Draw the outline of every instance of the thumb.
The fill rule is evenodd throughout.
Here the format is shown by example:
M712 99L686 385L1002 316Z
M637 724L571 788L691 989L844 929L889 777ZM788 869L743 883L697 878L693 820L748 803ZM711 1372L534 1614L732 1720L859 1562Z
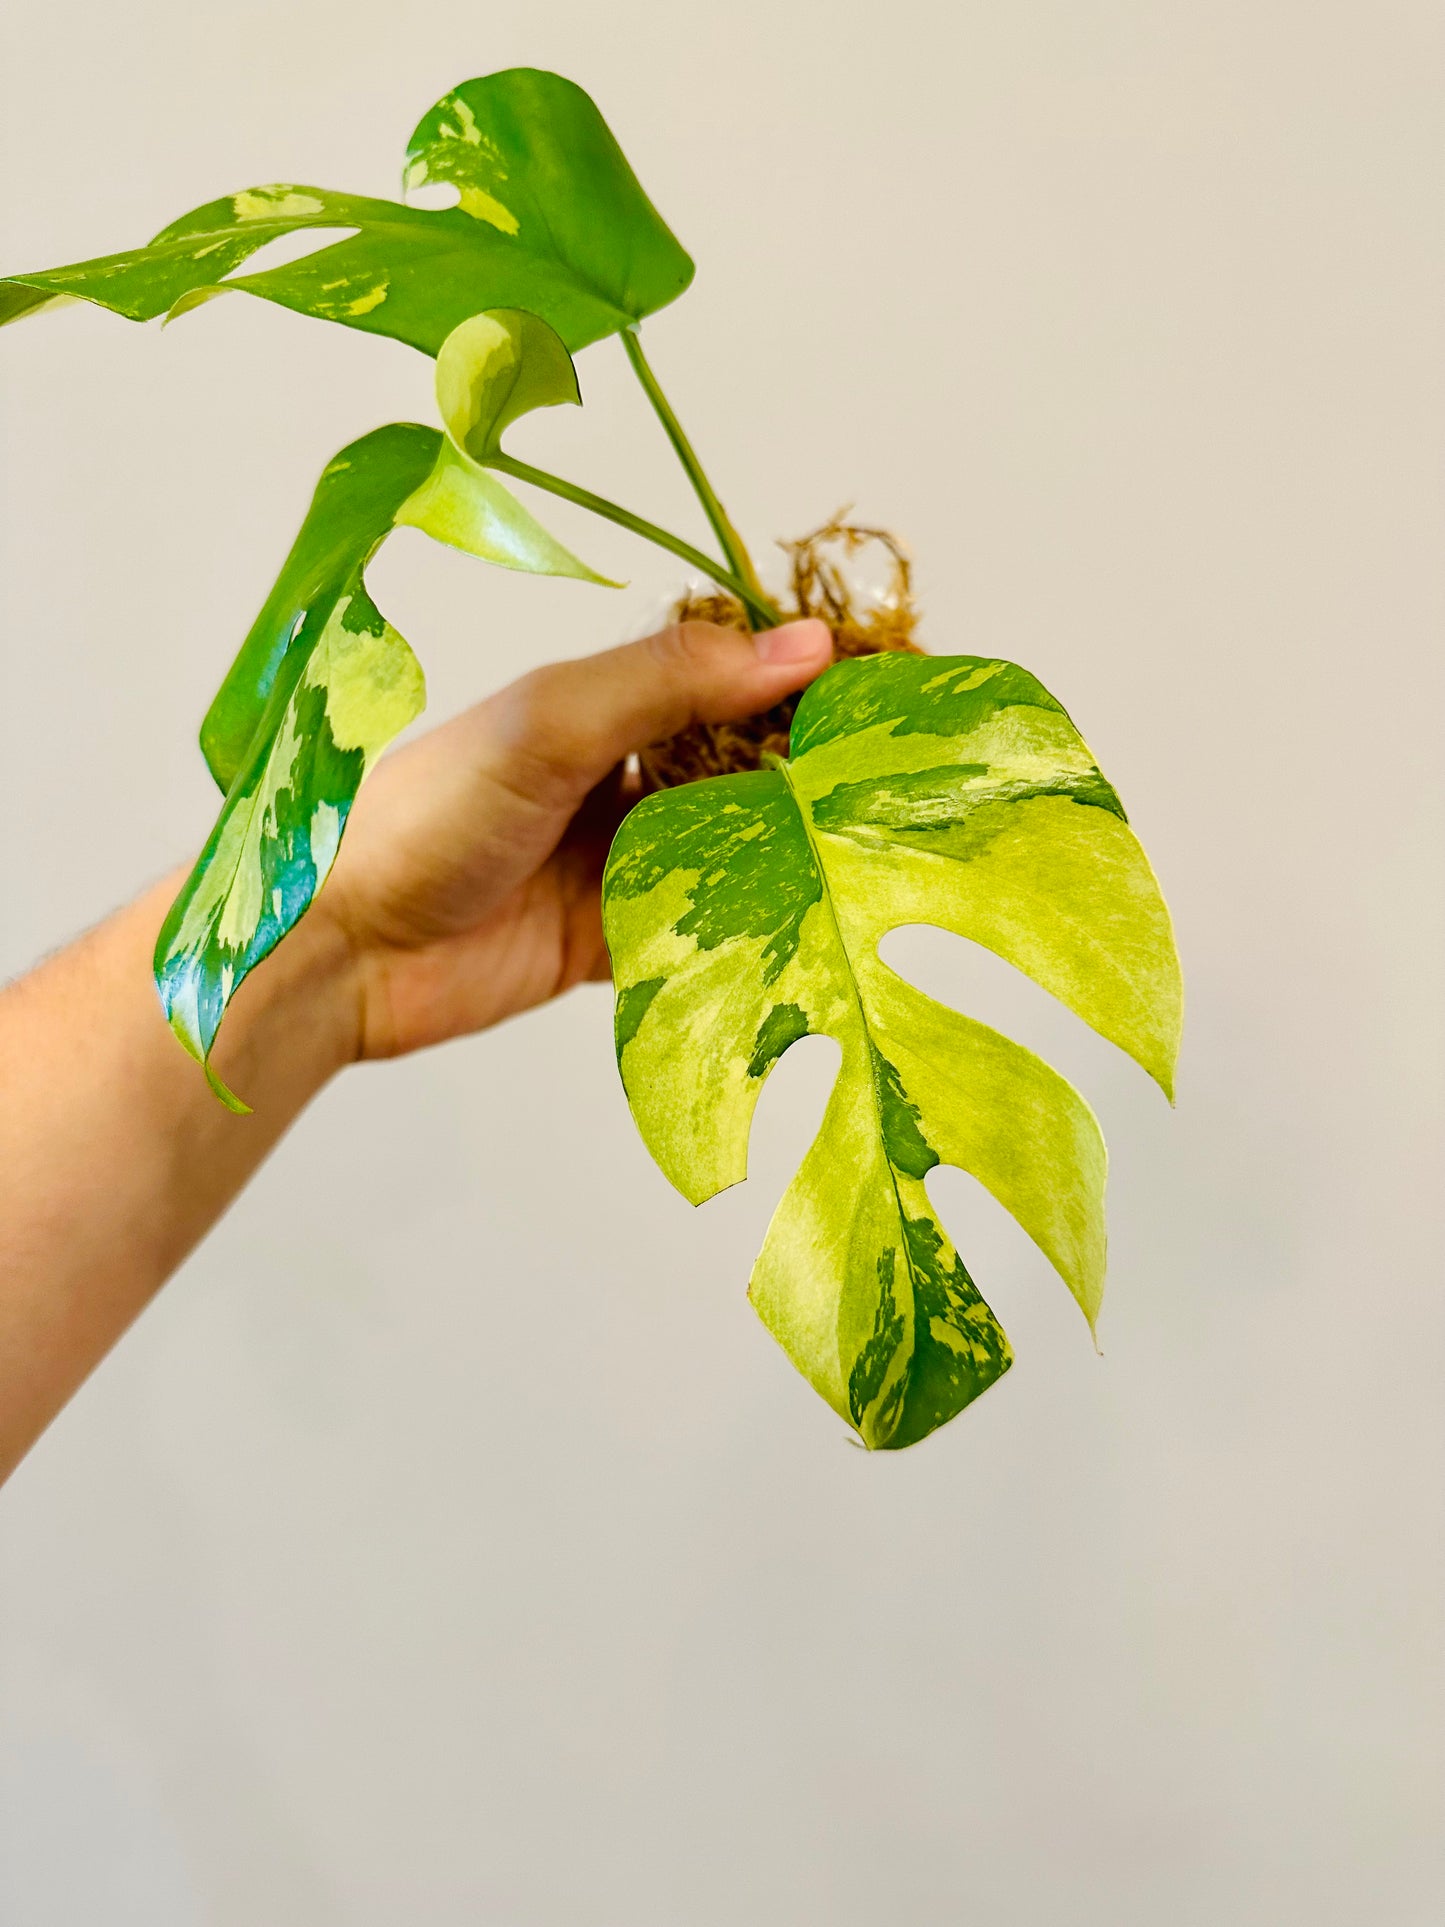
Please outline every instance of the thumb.
M488 706L494 752L507 785L548 803L565 805L579 800L625 757L696 722L736 721L766 709L814 679L831 661L832 639L823 621L809 618L753 635L698 620L685 622L628 645L536 671L499 693Z

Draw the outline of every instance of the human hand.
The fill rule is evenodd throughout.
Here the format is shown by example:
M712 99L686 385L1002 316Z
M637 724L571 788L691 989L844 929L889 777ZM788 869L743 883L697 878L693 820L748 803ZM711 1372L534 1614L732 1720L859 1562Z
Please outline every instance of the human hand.
M385 760L358 796L333 872L308 918L345 936L331 951L345 959L333 988L346 1005L342 1025L356 1059L393 1056L486 1027L609 971L600 916L600 880L612 834L630 802L621 779L625 757L696 721L735 721L770 706L813 679L830 661L831 641L823 622L805 619L755 637L707 623L689 622L618 649L537 670Z
M222 1107L168 1032L157 1006L149 963L157 929L182 877L168 877L0 995L0 1478L13 1465L243 1185L302 1108L346 1062L401 1053L491 1024L607 971L598 888L612 832L627 803L619 773L627 756L697 720L736 720L770 706L816 677L832 653L825 625L810 619L758 637L693 622L625 647L535 672L384 761L360 794L329 881L292 936L243 984L219 1041L220 1074L255 1105L247 1117Z

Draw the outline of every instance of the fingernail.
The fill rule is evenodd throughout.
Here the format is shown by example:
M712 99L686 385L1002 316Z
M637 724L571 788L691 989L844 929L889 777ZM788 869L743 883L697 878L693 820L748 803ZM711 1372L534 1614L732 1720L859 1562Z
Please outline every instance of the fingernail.
M782 664L799 662L819 655L829 638L826 626L819 618L807 618L788 623L772 630L760 633L753 639L756 652L761 661L771 664Z

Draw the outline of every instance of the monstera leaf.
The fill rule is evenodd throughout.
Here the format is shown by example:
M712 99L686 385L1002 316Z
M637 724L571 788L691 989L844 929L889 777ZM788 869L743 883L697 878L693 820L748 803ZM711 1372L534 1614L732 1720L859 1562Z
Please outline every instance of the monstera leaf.
M453 331L437 355L436 398L446 432L433 473L424 486L399 511L396 519L501 565L535 573L572 576L612 588L620 585L588 568L560 544L488 469L507 460L500 445L503 432L524 413L559 404L581 404L576 374L565 345L546 321L521 311L495 310L472 317Z
M457 207L436 210L288 184L252 188L214 201L180 218L140 249L0 281L0 323L64 298L84 298L137 321L181 312L226 289L242 289L299 312L397 339L433 355L458 323L487 307L520 307L545 317L574 351L635 322L676 298L692 279L692 263L645 195L593 102L579 87L552 73L516 68L467 82L445 97L418 125L407 150L406 184L451 183L461 192ZM352 229L351 234L295 262L249 275L233 275L262 244L299 230Z
M645 1141L666 1175L695 1204L744 1177L751 1113L770 1070L790 1044L808 1033L834 1036L843 1058L818 1136L776 1212L749 1286L755 1307L803 1374L870 1447L906 1447L927 1435L995 1381L1012 1361L1008 1342L933 1212L923 1180L940 1161L968 1170L1004 1204L1050 1258L1093 1326L1105 1281L1105 1149L1092 1111L1065 1080L1019 1044L916 991L878 959L879 939L899 924L934 923L985 945L1033 977L1170 1089L1180 1021L1180 982L1167 909L1117 798L1059 704L1027 672L1002 661L892 654L837 664L806 692L795 715L789 760L767 770L706 781L647 797L622 824L605 873L604 914L617 985L616 1047L629 1100Z
M437 372L447 435L415 424L390 424L351 444L327 465L296 543L202 725L202 751L227 798L211 838L162 929L155 957L157 983L170 1025L228 1103L243 1108L209 1071L208 1056L228 1001L247 974L293 927L325 880L358 788L373 758L424 706L423 675L406 643L378 612L365 589L364 569L392 527L405 524L506 567L606 582L559 544L472 454L498 455L502 430L525 410L579 399L570 359L554 333L532 316L504 313L474 317L444 345Z

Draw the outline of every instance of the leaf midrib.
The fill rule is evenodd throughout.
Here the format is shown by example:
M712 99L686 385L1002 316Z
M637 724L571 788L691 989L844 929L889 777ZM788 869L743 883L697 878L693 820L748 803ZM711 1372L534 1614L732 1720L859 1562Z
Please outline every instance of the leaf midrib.
M846 975L868 1051L868 1072L879 1144L886 1165L900 1227L900 1246L909 1274L913 1305L913 1350L916 1357L918 1346L918 1275L905 1229L907 1221L898 1188L896 1170L887 1144L877 1066L880 1053L876 1046L833 897L830 881L806 802L793 781L788 761L780 758L775 765L785 784L799 816L818 878L824 903L845 967Z

